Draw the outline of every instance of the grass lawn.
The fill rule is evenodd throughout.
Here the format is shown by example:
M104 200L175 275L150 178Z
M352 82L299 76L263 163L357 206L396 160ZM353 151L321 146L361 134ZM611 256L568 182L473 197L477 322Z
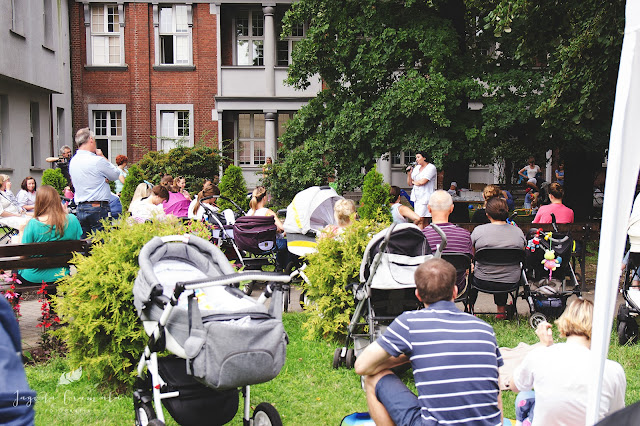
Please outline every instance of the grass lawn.
M270 402L278 409L285 425L338 425L343 417L349 413L367 410L364 393L361 389L359 377L351 370L331 368L332 355L337 345L324 342L303 340L301 326L306 314L290 313L284 315L284 324L290 338L287 354L287 361L279 376L271 382L251 387L251 404L253 408L262 401ZM84 375L79 381L63 386L57 386L58 379L62 373L71 370L64 359L56 358L45 364L26 367L29 384L39 393L36 408L36 425L132 425L134 418L131 394L122 395L106 394L99 390L99 384ZM640 345L629 347L620 347L615 339L611 341L610 358L621 363L627 375L627 386L626 403L630 404L640 400ZM532 329L524 322L518 327L515 322L490 321L494 327L500 346L514 347L520 342L535 343L536 338ZM507 392L503 394L506 417L514 418L514 394ZM240 403L239 412L230 425L242 425L242 403ZM571 362L571 360L550 360L550 362ZM172 425L177 424L170 419L167 424Z

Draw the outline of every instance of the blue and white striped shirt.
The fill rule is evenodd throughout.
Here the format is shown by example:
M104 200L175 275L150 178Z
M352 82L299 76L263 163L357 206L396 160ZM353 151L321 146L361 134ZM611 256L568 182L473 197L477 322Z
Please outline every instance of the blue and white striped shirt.
M386 352L393 356L404 354L410 357L421 407L423 425L501 425L501 418L498 403L499 388L498 381L498 369L503 363L492 327L480 319L460 311L451 301L439 301L422 310L405 312L394 321L377 341Z

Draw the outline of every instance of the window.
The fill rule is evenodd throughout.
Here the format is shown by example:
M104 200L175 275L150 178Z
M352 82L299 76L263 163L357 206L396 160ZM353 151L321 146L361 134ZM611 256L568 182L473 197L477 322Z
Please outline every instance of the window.
M25 17L26 13L25 8L27 6L27 2L24 0L11 0L12 12L11 31L17 34L24 36Z
M264 114L260 113L245 113L238 115L238 141L237 145L238 161L238 165L251 166L255 166L263 164L266 160L265 155L265 121Z
M408 165L415 161L415 152L407 150L403 151L397 152L392 153L391 158L391 162L393 166L403 166Z
M158 142L157 147L158 151L168 152L169 150L178 146L193 146L193 105L157 105L157 116Z
M35 167L40 157L40 151L39 153L40 143L40 131L39 108L39 104L36 102L30 102L30 137L31 165L33 167Z
M287 124L289 120L293 118L294 113L284 113L280 112L279 114L278 112L278 140L285 133L286 129L286 124Z
M163 65L188 65L192 63L190 12L190 6L184 5L175 5L171 6L161 6L159 9L159 30L158 47L159 63Z
M277 42L277 66L288 66L291 62L291 54L296 44L305 36L306 30L304 24L297 24L292 27L291 35Z
M262 10L246 10L239 12L235 19L236 51L236 61L237 65L264 66L264 18Z
M97 146L110 161L115 162L116 155L125 154L123 135L123 122L122 111L116 110L109 111L104 110L93 111L93 129Z
M54 22L53 17L54 13L53 8L53 4L52 0L43 0L43 15L44 33L43 46L53 50L54 44L54 27L53 29Z
M65 113L64 108L57 107L56 134L56 146L60 147L68 144L66 139L65 120ZM58 155L55 152L54 155Z
M119 7L116 5L91 5L91 23L90 28L91 36L91 65L120 65L123 63L122 58L123 37L121 32Z

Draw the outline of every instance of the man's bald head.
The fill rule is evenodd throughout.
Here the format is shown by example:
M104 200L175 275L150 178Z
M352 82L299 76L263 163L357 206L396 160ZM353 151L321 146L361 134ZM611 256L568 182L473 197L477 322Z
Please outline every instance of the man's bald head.
M451 195L447 192L443 190L436 190L430 197L428 204L432 212L450 212L453 202Z

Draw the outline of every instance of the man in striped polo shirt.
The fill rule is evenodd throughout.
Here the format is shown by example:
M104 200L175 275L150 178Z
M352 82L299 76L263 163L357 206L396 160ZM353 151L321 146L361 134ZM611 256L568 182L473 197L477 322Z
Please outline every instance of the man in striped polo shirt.
M498 369L503 363L492 327L480 319L460 311L453 302L457 294L455 267L441 259L431 259L419 266L415 273L416 296L424 305L424 309L405 312L393 321L382 336L364 350L357 359L355 366L356 372L365 377L365 388L370 415L377 425L502 425L502 404L498 381ZM418 396L414 395L390 369L410 361L412 365Z

